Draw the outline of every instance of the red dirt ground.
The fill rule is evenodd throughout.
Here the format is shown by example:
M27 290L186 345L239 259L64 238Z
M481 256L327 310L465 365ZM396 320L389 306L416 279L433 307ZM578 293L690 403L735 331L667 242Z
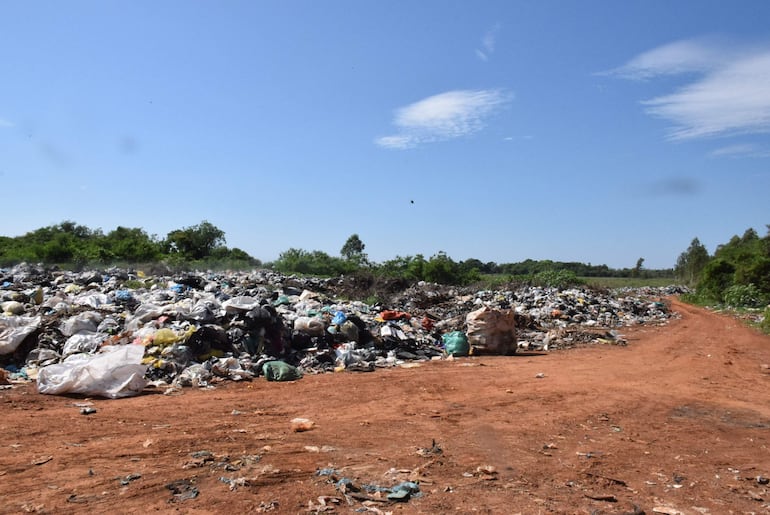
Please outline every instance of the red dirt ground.
M334 512L453 513L697 514L764 513L770 511L770 357L770 339L728 317L672 301L681 318L664 326L627 329L628 347L597 346L508 357L474 357L364 373L338 373L305 377L294 383L271 383L261 378L250 383L222 383L212 390L185 389L178 395L155 393L119 400L39 395L33 382L0 391L0 513L79 513L83 512L278 513ZM328 476L315 475L322 468L336 469L335 479L348 478L356 485L373 484L387 487L406 480L419 481L421 494L404 503L385 502L375 494L338 491ZM305 416L316 424L310 431L293 432L290 420ZM96 413L81 415L82 404L90 402Z

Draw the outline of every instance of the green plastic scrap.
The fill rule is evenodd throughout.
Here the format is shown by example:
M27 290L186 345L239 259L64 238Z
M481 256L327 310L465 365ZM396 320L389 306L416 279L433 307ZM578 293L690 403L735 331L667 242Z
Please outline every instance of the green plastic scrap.
M442 340L447 354L454 356L466 356L469 354L470 348L467 336L461 331L453 331L442 335Z
M266 362L263 364L262 369L263 374L268 381L291 381L300 379L302 375L301 371L297 368L289 364L282 361L275 360Z

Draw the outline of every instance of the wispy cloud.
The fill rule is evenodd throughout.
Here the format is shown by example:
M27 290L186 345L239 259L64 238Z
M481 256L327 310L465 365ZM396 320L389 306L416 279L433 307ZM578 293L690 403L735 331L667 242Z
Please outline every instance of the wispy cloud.
M421 144L457 138L475 133L484 128L487 118L506 106L513 95L502 90L456 90L435 95L398 109L396 111L393 123L398 129L396 134L375 139L376 144L385 148L400 149L412 148Z
M637 80L647 80L666 75L689 75L690 81L673 92L643 101L647 113L673 123L668 135L669 140L683 140L699 138L764 133L770 132L770 46L754 47L732 45L713 39L697 39L671 43L641 54L622 66L603 74Z
M482 48L475 51L477 56L480 59L484 61L488 61L491 55L495 51L496 41L502 25L496 24L485 33L481 40Z
M15 126L16 125L12 122L2 118L0 118L0 127L10 128Z
M713 151L709 154L711 157L752 158L760 157L761 158L770 157L770 149L764 148L760 148L752 144L736 144L722 147Z
M615 69L600 73L600 75L608 75L635 80L642 80L651 79L657 76L709 71L727 63L736 51L726 49L726 42L715 38L700 38L698 39L677 41L652 49L633 58L625 64Z

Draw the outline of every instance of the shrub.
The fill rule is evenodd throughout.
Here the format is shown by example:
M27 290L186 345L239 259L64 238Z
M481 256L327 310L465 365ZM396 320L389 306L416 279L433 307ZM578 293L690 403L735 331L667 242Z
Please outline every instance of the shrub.
M557 270L549 269L551 270L545 270L536 274L532 277L532 284L537 286L559 288L564 288L584 284L584 282L578 278L573 271L561 269Z
M766 300L757 287L753 284L736 284L727 288L724 293L724 301L726 305L737 308L744 307L748 307L755 308L760 307L764 304Z
M770 305L764 311L763 315L763 319L760 323L760 329L764 332L770 335Z

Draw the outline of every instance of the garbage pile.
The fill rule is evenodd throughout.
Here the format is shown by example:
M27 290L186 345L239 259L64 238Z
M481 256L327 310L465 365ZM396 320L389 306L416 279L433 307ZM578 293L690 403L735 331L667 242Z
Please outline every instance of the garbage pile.
M265 270L224 273L203 272L157 275L116 268L76 272L23 264L0 272L0 368L10 380L37 379L40 393L81 393L115 398L140 393L146 384L206 387L223 380L250 380L261 375L270 380L296 380L303 375L344 370L366 372L411 362L482 353L513 354L519 349L558 349L584 342L624 343L616 329L633 324L663 323L672 315L662 297L682 292L676 288L621 292L617 295L579 288L562 290L529 287L508 291L471 291L420 282L374 305L336 295L345 279L299 278Z

